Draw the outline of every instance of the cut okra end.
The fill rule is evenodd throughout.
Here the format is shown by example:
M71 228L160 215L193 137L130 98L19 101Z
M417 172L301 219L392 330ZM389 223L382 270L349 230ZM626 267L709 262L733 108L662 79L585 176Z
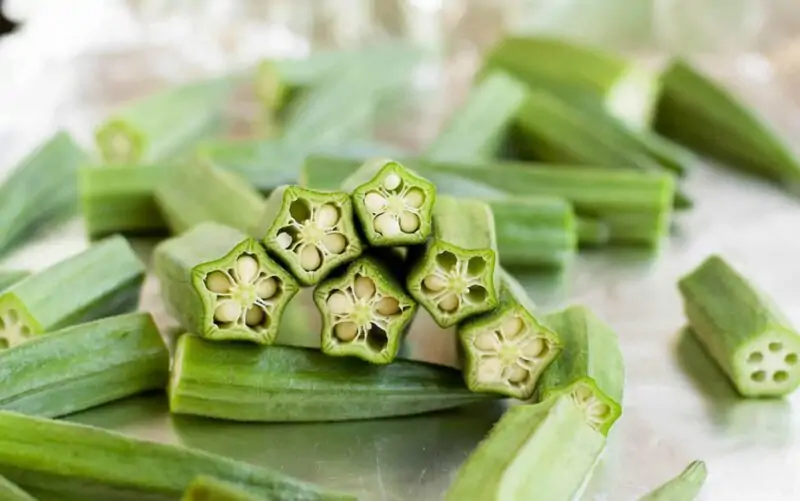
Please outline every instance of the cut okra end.
M394 161L387 161L371 180L357 187L352 194L355 211L366 239L373 246L409 245L423 243L431 233L433 207L437 190L433 184Z
M22 344L31 339L42 330L39 325L35 322L22 303L17 300L16 297L10 294L6 294L0 297L0 350L7 349Z
M742 395L756 397L782 396L792 392L800 385L800 338L793 334L780 331L773 331L760 336L740 348L735 355L734 362L735 384L738 390Z
M126 122L122 120L110 120L99 127L95 134L96 143L104 162L114 164L130 164L139 162L144 155L144 139L139 131L135 130Z
M314 300L323 317L323 326L321 336L321 348L324 353L334 356L353 356L377 364L387 364L394 360L399 350L402 338L412 321L417 308L416 302L404 292L401 285L391 276L387 267L377 263L373 258L361 258L350 265L343 276L329 279L318 286L314 295Z
M327 276L333 269L358 257L362 251L362 245L354 226L352 203L349 196L341 192L326 192L291 186L281 192L281 206L264 239L265 246L283 262L302 285L315 285Z
M564 389L550 392L543 397L547 399L556 394L567 394L573 402L583 413L589 425L602 434L607 435L609 431L621 414L621 409L620 405L601 391L591 379L583 378Z

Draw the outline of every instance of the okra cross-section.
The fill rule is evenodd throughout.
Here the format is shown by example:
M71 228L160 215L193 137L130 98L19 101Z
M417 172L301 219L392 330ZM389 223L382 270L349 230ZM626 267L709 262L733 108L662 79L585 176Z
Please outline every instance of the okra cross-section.
M186 329L210 339L237 339L269 344L274 341L285 305L299 291L296 281L268 256L257 241L232 228L213 223L204 223L181 235L162 242L155 250L155 271L161 283L162 295L171 311Z
M432 223L432 211L434 206L436 191L433 184L394 161L388 160L375 160L366 163L343 183L344 190L351 189L354 208L366 240L371 246L390 246L419 244L425 241L430 234Z
M414 299L427 310L440 327L449 327L468 317L494 309L498 305L499 278L494 219L488 204L477 200L440 196L436 201L433 212L433 227L432 238L415 259L407 279L407 288Z
M362 251L362 244L354 226L352 202L349 196L343 192L310 190L296 186L284 186L274 191L270 196L257 233L263 240L265 247L283 263L301 284L308 286L317 284L335 268L358 257Z
M520 284L503 270L501 285L501 303L498 308L488 313L471 318L459 324L457 330L464 357L464 375L467 386L473 391L496 393L519 399L528 399L532 397L540 375L561 351L561 343L557 334L550 329L533 314L533 304Z
M711 256L693 271L681 279L678 285L684 300L684 308L692 331L706 350L728 377L739 393L746 397L781 396L794 391L800 383L800 336L772 300L718 256Z
M354 356L373 363L384 364L393 361L399 349L401 341L416 312L417 303L405 293L402 285L392 274L386 265L372 256L362 257L350 264L343 276L325 279L315 290L314 299L322 315L323 321L321 344L323 353L335 356Z

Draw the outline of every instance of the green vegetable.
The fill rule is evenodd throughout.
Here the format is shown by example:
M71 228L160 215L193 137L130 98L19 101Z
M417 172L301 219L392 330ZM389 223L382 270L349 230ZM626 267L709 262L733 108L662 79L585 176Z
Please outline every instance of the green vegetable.
M237 485L221 481L212 477L206 476L199 476L191 483L181 499L181 501L257 501L264 498L259 498L244 490Z
M447 196L438 196L433 211L434 228L432 237L413 259L406 283L408 291L416 301L428 311L439 326L444 327L452 326L468 317L494 309L499 303L499 267L494 220L490 206L478 200L463 199Z
M639 499L639 501L694 501L698 496L707 476L706 464L702 461L693 461L682 471L680 475L670 480L656 489Z
M0 293L4 290L17 282L29 276L31 272L23 270L0 270Z
M166 388L169 369L169 354L151 316L145 313L132 313L77 325L53 332L7 350L0 351L0 371L3 381L0 391L0 409L47 417L57 417L73 413L146 391Z
M461 406L489 398L471 392L465 388L458 372L448 368L402 360L386 365L375 365L351 358L330 357L317 350L279 346L261 347L237 343L212 343L191 335L184 335L179 340L170 386L170 411L179 414L191 414L238 421L335 421L411 415Z
M88 426L27 416L0 410L0 473L35 496L45 499L84 501L174 501L180 499L184 491L198 475L206 475L239 485L256 495L271 499L282 499L296 501L316 501L355 500L350 496L331 492L290 478L273 471L196 450L134 439L124 435Z
M16 485L0 475L0 500L5 501L38 501Z
M514 406L509 409L463 465L445 497L446 501L561 501L574 499L586 481L605 446L605 437L586 424L583 414L569 398L559 397L547 400L539 404Z
M114 314L132 311L138 304L140 287L144 278L145 268L124 238L116 236L95 244L83 252L19 281L0 293L0 349L14 346L28 340L31 336Z
M774 302L718 256L711 256L694 270L679 281L678 285L684 301L684 309L691 328L696 337L742 395L747 397L770 396L781 396L793 392L800 383L800 366L797 361L800 354L800 336Z
M314 300L322 316L321 348L325 354L335 356L354 356L375 364L386 364L392 362L397 354L402 340L417 310L417 303L405 293L403 286L384 263L373 257L367 255L351 263L343 275L325 280L314 290Z
M234 229L214 223L203 223L180 235L159 243L154 252L154 268L161 285L162 296L171 312L186 329L213 340L234 339L246 340L269 345L274 341L285 306L298 290L296 281L268 256L257 241Z
M86 159L86 155L67 133L61 132L51 137L29 154L14 168L9 172L0 185L0 253L4 253L25 242L32 234L41 229L55 224L72 215L77 207L77 186L76 173L78 168Z
M610 232L608 226L599 220L587 217L580 217L576 219L576 228L578 241L581 246L599 246L608 245L610 238Z
M540 375L562 350L559 336L534 315L534 305L522 286L508 272L502 272L500 306L493 311L467 319L458 325L457 333L464 358L463 372L466 384L472 391L496 393L519 399L528 399L532 397Z
M587 423L605 436L620 415L625 375L624 363L616 334L587 308L582 306L572 306L563 310L546 316L545 323L560 336L563 346L562 352L541 375L537 389L540 401L557 395L568 395L581 410Z
M163 234L166 230L166 224L155 201L155 189L164 176L166 167L162 165L104 165L98 166L82 167L78 173L80 198L85 226L90 237L97 238L117 233L132 234Z

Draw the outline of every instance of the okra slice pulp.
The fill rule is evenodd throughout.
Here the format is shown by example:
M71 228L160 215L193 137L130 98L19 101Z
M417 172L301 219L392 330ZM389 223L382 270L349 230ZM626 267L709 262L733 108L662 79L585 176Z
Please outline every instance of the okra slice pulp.
M684 308L692 331L706 350L727 376L739 393L747 397L788 395L800 385L800 336L770 297L760 291L719 256L711 256L694 270L679 281L678 285L684 301Z
M700 493L707 476L707 469L704 461L693 461L676 477L668 481L654 490L639 499L639 501L694 501Z
M499 277L494 220L490 207L482 201L444 196L438 196L433 211L434 227L431 238L426 247L416 259L407 278L407 289L417 302L424 307L441 327L449 327L470 316L489 311L498 305Z
M362 245L353 221L353 208L350 196L343 192L311 190L295 186L284 186L274 191L269 198L257 232L268 251L275 255L303 285L316 285L337 267L358 257L362 251Z
M384 364L392 362L397 354L402 339L416 313L417 303L405 293L402 285L392 274L386 265L373 256L360 258L349 265L342 277L329 278L318 285L314 293L314 300L323 318L321 348L324 353L335 356L354 356L373 363Z

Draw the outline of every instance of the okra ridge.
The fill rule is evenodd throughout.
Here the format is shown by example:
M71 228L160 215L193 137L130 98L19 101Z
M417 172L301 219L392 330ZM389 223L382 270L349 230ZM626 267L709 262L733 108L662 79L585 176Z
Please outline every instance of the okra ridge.
M790 332L780 329L772 329L741 346L734 354L734 370L738 380L737 387L744 396L782 396L795 390L800 384L800 337Z

